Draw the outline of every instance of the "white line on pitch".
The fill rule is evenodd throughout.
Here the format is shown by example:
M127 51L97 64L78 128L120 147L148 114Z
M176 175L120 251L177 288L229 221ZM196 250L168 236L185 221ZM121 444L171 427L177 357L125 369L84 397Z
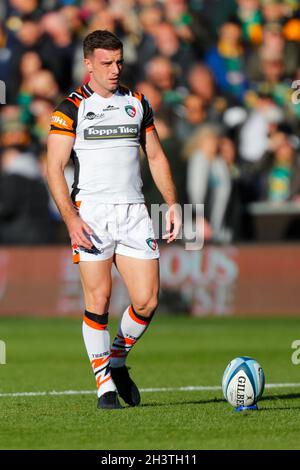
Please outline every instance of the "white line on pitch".
M20 397L43 396L49 396L72 395L77 395L96 394L96 390L63 390L65 391L31 392L22 392L0 393L0 397ZM145 393L150 392L162 392L185 391L220 391L222 387L218 386L185 386L187 387L161 388L141 388L140 391ZM274 388L300 388L300 383L279 383L277 384L266 384L265 388L269 389Z

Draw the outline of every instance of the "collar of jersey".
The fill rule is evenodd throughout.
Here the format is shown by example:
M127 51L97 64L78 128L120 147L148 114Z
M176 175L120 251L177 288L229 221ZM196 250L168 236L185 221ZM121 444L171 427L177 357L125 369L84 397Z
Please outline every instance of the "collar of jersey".
M87 91L89 92L89 96L93 95L92 94L96 95L100 98L104 100L108 100L117 95L120 94L120 85L117 89L113 94L113 95L107 98L95 92L89 85L89 83L86 83L84 86Z
M95 93L93 89L89 86L89 83L85 83L84 86L86 90L87 90L90 95L90 96Z

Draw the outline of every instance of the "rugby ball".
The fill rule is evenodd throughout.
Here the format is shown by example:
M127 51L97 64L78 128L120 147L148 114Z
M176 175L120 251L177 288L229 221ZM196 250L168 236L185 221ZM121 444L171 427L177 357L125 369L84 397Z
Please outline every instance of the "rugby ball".
M248 357L241 357L234 358L227 366L223 375L222 386L223 394L228 403L234 407L245 407L255 405L261 398L264 390L265 380L264 373L262 367L255 359Z

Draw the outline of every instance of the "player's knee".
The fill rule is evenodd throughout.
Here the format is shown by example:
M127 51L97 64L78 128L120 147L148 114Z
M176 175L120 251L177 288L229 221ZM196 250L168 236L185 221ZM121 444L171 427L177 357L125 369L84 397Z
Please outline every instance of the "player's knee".
M98 292L97 290L89 292L86 296L86 306L87 310L97 314L102 314L108 311L110 296L102 292Z
M134 308L137 313L147 318L151 317L154 313L158 305L158 300L157 295L154 295L147 298L147 297L143 299L139 299L139 301L134 304Z

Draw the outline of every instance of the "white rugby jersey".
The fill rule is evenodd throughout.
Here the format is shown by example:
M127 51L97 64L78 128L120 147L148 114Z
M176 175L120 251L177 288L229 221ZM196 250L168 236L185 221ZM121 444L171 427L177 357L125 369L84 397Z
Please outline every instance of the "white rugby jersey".
M121 86L110 98L105 98L94 92L89 85L85 84L74 91L55 109L52 116L50 133L73 135L75 139L71 156L75 166L75 174L72 194L71 196L74 201L90 199L94 199L104 203L140 203L144 201L140 171L139 149L142 133L154 129L153 114L152 109L145 96L137 92L131 92L128 88Z

